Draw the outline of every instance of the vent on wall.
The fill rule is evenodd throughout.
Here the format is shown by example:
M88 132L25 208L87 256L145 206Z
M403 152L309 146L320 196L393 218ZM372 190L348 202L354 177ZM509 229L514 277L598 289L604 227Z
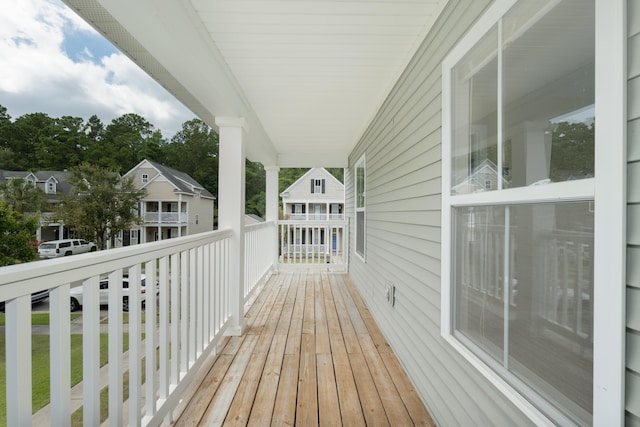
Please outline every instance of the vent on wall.
M388 303L393 307L395 303L395 287L392 283L388 282L387 283L385 289L385 296Z

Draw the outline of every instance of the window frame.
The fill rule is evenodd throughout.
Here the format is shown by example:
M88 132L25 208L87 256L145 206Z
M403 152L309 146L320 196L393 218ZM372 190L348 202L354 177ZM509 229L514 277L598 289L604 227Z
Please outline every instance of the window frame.
M354 252L358 258L366 262L366 226L367 218L366 209L367 201L366 190L367 186L366 171L366 159L364 153L355 164L354 171L354 192L355 230L354 235L355 239L354 243ZM359 207L358 204L358 170L361 166L364 170L362 187L363 189L362 196L364 200L363 202L363 206ZM362 254L358 250L358 241L359 237L358 230L358 213L363 212L362 219L363 223L362 230Z
M594 232L594 272L593 425L624 425L625 328L626 256L626 74L626 3L622 0L595 0L595 107L598 121L595 131L595 178L563 182L545 186L505 189L487 199L486 193L451 196L451 173L453 68L518 0L496 0L449 53L442 63L442 241L441 336L495 387L528 417L538 424L548 424L551 420L474 353L460 340L454 336L453 286L451 282L451 256L452 207L552 201L558 201L558 194L571 194L570 200L595 199ZM546 412L557 413L555 407L540 405ZM607 145L606 141L618 141L621 143Z

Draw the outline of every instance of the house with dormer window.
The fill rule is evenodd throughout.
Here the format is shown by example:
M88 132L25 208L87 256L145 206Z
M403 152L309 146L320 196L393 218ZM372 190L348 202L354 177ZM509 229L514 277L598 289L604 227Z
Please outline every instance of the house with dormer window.
M324 168L312 168L280 194L282 201L283 213L285 218L293 220L344 220L344 184L342 183Z
M213 230L214 208L215 197L200 184L187 174L152 161L145 159L124 175L125 178L132 178L136 187L146 189L146 195L141 202L139 213L142 222L138 228L124 231L118 240L114 242L114 246L126 246L190 235Z
M54 205L60 202L60 195L67 195L71 193L72 187L68 181L69 171L36 171L38 172L0 170L0 180L7 181L14 179L22 179L26 185L32 185L41 189L45 194L50 205ZM41 212L40 227L36 233L36 240L56 240L70 237L68 229L60 222L50 222L50 212L54 209L47 209L48 212Z

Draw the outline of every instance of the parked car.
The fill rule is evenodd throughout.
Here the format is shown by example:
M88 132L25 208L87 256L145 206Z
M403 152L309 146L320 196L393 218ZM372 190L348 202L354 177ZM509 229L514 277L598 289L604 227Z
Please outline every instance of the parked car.
M40 302L49 297L49 290L47 289L45 290L39 291L31 294L31 303L32 305ZM0 312L4 312L5 310L5 301L1 301L3 302L0 302Z
M62 240L47 241L39 245L38 252L41 258L53 258L89 252L93 252L97 250L96 244L83 239L64 239Z
M78 311L83 304L83 296L84 290L82 285L70 289L70 293L71 297L70 302L70 307L71 311ZM99 283L99 302L100 306L108 304L109 286L110 284L108 279L102 279ZM122 283L123 311L129 311L129 278L124 276ZM146 278L144 274L141 277L140 299L143 309L146 302ZM159 294L158 284L156 281L155 288L155 294Z

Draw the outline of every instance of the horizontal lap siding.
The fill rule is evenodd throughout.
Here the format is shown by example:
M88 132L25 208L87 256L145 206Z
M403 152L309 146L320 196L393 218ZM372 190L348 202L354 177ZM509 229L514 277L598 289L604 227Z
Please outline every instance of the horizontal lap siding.
M491 1L451 0L358 144L350 156L350 168L345 172L346 212L351 222L350 245L350 274L366 303L406 370L438 425L527 425L529 420L440 337L441 143L441 62L453 46L489 5ZM366 155L366 263L355 254L355 229L353 169L362 154ZM390 283L396 286L396 305L392 308L385 299L385 286Z
M626 425L640 427L640 4L636 1L628 1L628 86L628 207L627 216L628 220L627 237L628 246L627 253L627 315L626 350Z

